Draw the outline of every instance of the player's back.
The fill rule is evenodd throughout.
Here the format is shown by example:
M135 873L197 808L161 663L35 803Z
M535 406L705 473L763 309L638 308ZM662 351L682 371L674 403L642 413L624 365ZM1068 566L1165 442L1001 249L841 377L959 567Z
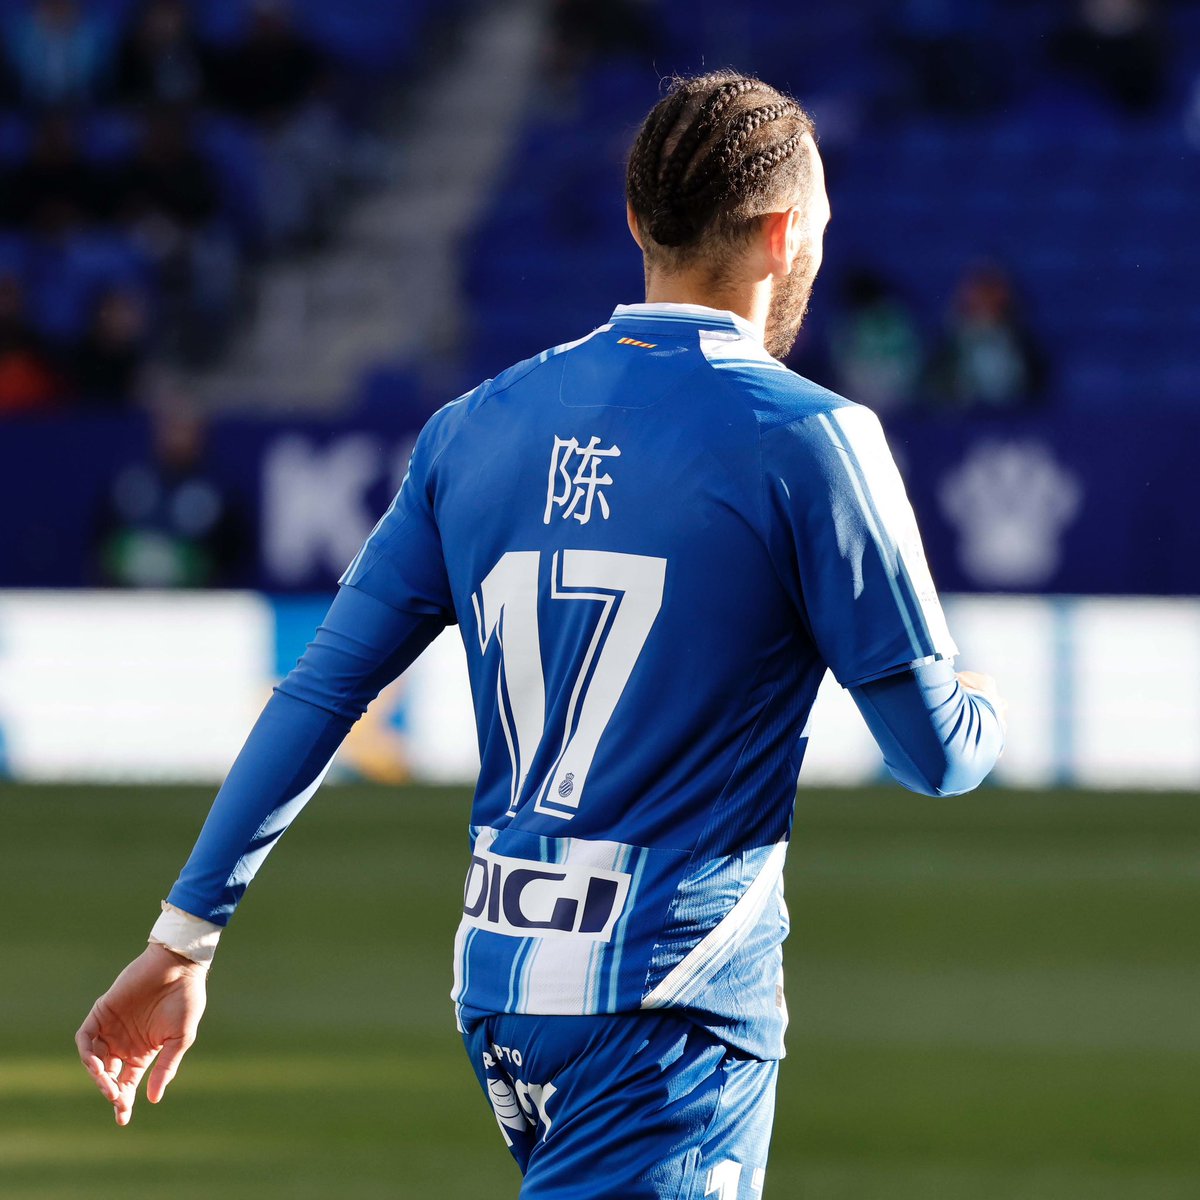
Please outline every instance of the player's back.
M466 647L480 741L481 771L472 813L473 850L456 953L456 999L487 1012L584 1013L671 1006L693 1012L733 1043L765 1058L780 1052L783 1021L779 947L787 929L780 880L808 714L827 664L844 683L921 658L929 641L904 630L867 647L857 642L865 558L831 508L829 475L856 468L865 411L801 379L768 355L747 323L728 314L673 305L635 305L588 337L520 364L441 411L420 438L394 523L419 504L436 529L444 580L404 581L406 594L449 592ZM370 550L346 581L388 569L386 551ZM817 566L845 550L853 560L843 573Z
M795 782L798 684L818 666L768 546L760 439L764 404L801 416L803 384L730 322L649 319L619 317L583 342L522 364L469 398L433 475L434 509L472 672L484 758L474 817L479 824L509 824L549 836L604 837L691 850L712 818L715 802L752 764L736 761L745 749L763 758L763 717L780 725L778 742L758 765L758 796L778 771L786 794ZM777 841L785 826L758 807L751 820L769 819L768 840ZM740 824L734 841L753 844L757 831ZM744 358L735 369L719 365L732 348Z

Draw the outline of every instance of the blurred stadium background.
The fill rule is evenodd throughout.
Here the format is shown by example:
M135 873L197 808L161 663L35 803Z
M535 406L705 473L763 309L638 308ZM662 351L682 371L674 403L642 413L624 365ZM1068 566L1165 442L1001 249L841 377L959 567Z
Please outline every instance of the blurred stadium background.
M621 167L632 133L669 74L732 64L792 90L815 112L835 215L811 316L791 365L879 411L905 474L967 667L994 671L1013 704L1010 745L992 786L965 801L927 802L884 788L872 743L836 687L823 694L789 863L791 1027L769 1194L811 1200L1191 1200L1200 1195L1200 517L1200 4L1192 0L737 0L0 0L0 980L0 1195L7 1197L462 1197L514 1194L517 1180L460 1052L446 998L474 747L459 645L447 636L371 709L221 949L205 1028L166 1105L118 1132L74 1061L70 1038L89 1003L138 946L254 713L303 647L341 571L397 487L414 433L433 409L513 361L601 324L616 302L641 299L640 263L624 229Z

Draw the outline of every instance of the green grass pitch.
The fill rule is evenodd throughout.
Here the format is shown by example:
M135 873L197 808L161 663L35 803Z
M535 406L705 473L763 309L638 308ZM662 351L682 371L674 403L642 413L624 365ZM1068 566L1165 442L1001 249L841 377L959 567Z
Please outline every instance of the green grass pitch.
M786 958L792 1019L766 1196L782 1200L1196 1200L1200 1189L1200 796L982 792L965 799L929 802L891 789L801 795L787 880L793 927ZM119 1130L75 1058L72 1035L94 997L138 950L210 801L201 789L30 788L0 787L0 1197L43 1200L436 1197L440 1200L516 1196L519 1181L457 1040L449 1004L450 952L465 865L467 796L460 791L328 788L319 795L267 864L217 956L203 1032L160 1108L140 1100L129 1129Z

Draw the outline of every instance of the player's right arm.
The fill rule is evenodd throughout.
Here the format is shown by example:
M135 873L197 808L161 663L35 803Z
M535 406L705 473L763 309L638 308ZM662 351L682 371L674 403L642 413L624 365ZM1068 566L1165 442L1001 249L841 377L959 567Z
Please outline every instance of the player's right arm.
M866 408L844 404L770 431L763 444L772 551L819 652L840 684L850 690L895 779L909 789L931 795L956 795L978 786L1003 751L1006 708L991 677L952 671L957 649L951 637L926 562L914 514L877 418Z
M139 1080L157 1059L148 1087L148 1099L157 1103L191 1043L204 1008L205 974L219 935L269 851L316 790L345 735L380 689L403 671L455 616L427 483L432 422L414 450L410 472L398 496L347 573L326 618L296 668L275 690L219 791L194 848L155 925L146 951L129 965L94 1006L75 1037L80 1057L103 1096L112 1104L118 1125L128 1124Z

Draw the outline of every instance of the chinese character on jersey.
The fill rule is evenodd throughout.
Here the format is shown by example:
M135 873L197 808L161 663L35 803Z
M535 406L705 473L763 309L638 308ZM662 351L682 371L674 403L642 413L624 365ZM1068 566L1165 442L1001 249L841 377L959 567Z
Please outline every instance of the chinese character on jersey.
M602 519L609 519L610 507L602 488L612 485L613 479L605 470L604 458L620 457L621 451L616 445L601 449L599 436L593 436L585 447L576 438L562 439L555 436L549 472L544 524L549 524L555 510L559 508L562 519L573 518L585 525L593 516L593 505L598 504Z

